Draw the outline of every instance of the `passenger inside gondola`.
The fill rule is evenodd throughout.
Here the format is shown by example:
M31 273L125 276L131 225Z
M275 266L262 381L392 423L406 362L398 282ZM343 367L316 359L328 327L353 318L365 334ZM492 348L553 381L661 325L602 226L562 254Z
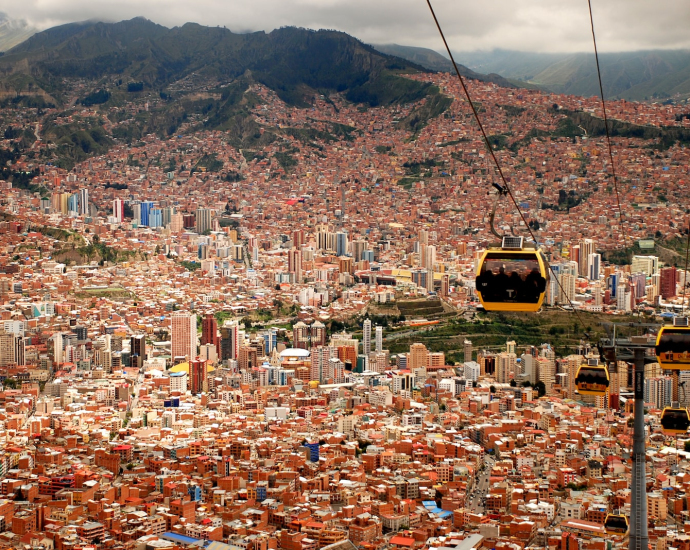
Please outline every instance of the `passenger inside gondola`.
M537 262L530 260L518 260L511 258L505 259L501 258L497 259L492 258L485 261L480 274L476 280L476 287L485 302L508 302L537 303L544 292L546 287L546 280L540 272Z

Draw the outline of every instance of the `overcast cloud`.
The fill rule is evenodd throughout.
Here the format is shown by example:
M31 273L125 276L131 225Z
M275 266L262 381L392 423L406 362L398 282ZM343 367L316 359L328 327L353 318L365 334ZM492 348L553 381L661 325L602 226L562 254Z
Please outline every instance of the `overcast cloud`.
M424 0L24 0L0 0L0 10L17 19L24 19L41 29L64 23L92 19L115 21L140 16L169 27L191 21L206 25L226 26L234 32L267 31L283 26L298 26L316 29L323 28L342 30L368 43L394 43L431 48L440 51L443 47ZM454 51L500 48L542 52L592 51L591 38L586 0L434 0L433 4L451 46ZM690 0L592 0L599 51L622 51L646 49L690 48Z

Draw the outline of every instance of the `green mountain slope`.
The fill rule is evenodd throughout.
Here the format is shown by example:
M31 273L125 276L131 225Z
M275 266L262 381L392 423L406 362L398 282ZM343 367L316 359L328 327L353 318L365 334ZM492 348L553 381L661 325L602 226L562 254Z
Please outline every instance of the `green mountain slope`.
M677 94L682 98L690 96L690 50L656 50L646 51L599 54L605 97L639 100L671 97ZM459 60L472 69L484 72L495 72L507 78L521 80L555 92L587 96L598 95L599 91L594 55L589 53L569 54L542 54L501 50L496 50L489 52L463 52L456 54Z
M116 75L126 81L141 82L146 89L163 89L173 83L194 76L196 80L231 81L250 71L253 79L272 88L286 101L296 104L303 103L304 87L352 93L372 104L414 100L425 96L427 85L415 82L402 86L406 91L402 98L395 87L402 84L399 72L414 73L425 69L411 62L382 54L345 33L333 31L313 31L295 28L284 28L268 33L235 34L224 28L214 28L191 24L169 29L141 18L116 23L78 23L60 26L35 35L0 58L0 75L6 78L19 74L27 75L39 87L57 97L63 89L63 79L82 78L94 80Z

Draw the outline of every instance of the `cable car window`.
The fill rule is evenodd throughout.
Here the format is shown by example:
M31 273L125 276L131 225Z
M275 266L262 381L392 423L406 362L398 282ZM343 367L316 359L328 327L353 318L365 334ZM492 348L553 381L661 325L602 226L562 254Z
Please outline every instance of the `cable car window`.
M690 363L690 331L686 328L681 328L663 327L656 348L656 354L663 363Z
M477 289L481 293L483 301L487 302L520 303L538 303L546 288L546 280L541 271L540 265L535 254L503 254L499 252L487 254L476 281Z

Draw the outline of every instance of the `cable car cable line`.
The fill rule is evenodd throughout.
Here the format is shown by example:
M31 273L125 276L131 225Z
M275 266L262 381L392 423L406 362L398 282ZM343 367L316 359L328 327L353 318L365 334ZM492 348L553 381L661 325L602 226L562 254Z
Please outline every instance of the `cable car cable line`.
M510 198L536 247L538 251L539 243L517 202L512 192L493 148L489 140L476 108L472 100L468 89L456 63L439 21L436 15L430 0L426 0L428 6L444 45L455 71L481 133L486 147L495 165L503 184L502 190L498 184L493 184L498 191L499 195L506 195ZM547 267L553 274L560 289L576 316L582 328L586 326L580 314L574 305L570 297L565 291L564 287L551 266L547 263Z
M593 19L591 0L587 0L588 4L591 28L597 72L603 112L603 116L608 150L614 186L621 224L621 231L624 241L624 245L627 249L628 245L627 234L622 228L623 222L623 211L621 205L613 154L609 128L605 99L603 89L601 73Z
M689 217L687 230L688 232L688 236L686 246L686 251L685 268L683 290L683 295L681 315L682 317L684 314L686 297L686 293L688 285L687 277L688 269L688 262L690 255L690 219Z

